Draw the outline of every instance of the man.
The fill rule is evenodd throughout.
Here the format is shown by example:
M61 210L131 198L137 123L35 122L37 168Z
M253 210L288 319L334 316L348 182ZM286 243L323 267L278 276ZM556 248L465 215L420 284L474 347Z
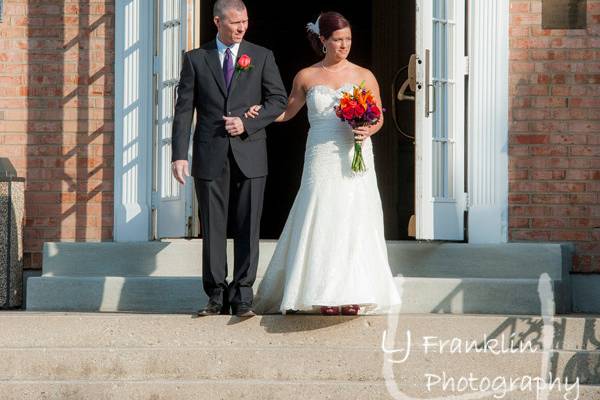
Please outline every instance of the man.
M179 84L172 135L172 167L175 178L183 185L189 173L187 157L193 111L198 112L193 141L193 157L191 173L194 178L203 235L203 287L209 298L208 304L197 315L229 314L229 307L235 315L242 317L255 315L252 309L253 289L258 262L260 222L267 171L266 133L264 128L283 112L287 105L287 96L272 51L243 40L248 24L247 10L242 0L218 0L213 7L214 21L218 30L217 38L197 49L185 53ZM234 279L228 285L226 246L228 217L234 229ZM254 104L262 105L260 116L254 119L246 119L243 114Z

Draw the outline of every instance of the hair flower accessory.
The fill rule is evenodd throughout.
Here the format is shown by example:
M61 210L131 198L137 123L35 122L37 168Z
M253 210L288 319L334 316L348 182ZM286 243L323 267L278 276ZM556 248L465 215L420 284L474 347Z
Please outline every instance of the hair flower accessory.
M315 23L310 22L306 25L306 29L311 32L315 33L315 34L320 36L319 24L318 26L320 15L315 22Z

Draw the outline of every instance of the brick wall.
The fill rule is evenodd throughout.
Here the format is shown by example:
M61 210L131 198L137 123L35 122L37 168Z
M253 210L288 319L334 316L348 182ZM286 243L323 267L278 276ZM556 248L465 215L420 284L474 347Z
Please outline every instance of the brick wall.
M21 176L26 177L26 212L24 238L24 262L26 268L39 268L41 264L41 249L44 241L89 241L108 240L112 238L113 211L113 122L114 0L56 0L52 1L30 0L5 0L3 21L0 25L0 157L9 157Z
M541 29L541 0L511 0L510 5L510 111L509 152L509 239L515 241L527 240L540 241L573 241L577 247L573 270L579 272L600 272L600 0L587 0L587 29L573 30Z

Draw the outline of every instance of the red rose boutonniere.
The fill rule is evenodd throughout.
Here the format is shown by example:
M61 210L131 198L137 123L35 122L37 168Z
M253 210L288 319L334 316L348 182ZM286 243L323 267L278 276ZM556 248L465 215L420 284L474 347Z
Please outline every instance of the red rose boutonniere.
M238 60L235 69L238 73L238 74L243 71L247 71L253 68L253 66L251 63L251 59L247 54L243 54Z

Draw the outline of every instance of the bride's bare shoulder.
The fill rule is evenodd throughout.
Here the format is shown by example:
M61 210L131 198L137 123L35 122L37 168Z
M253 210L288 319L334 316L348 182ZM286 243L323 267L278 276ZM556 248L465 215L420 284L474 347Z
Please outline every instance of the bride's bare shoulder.
M299 78L306 79L311 79L319 70L318 65L319 67L319 64L316 64L309 66L302 69L297 73L297 77Z
M356 74L356 76L361 78L361 80L370 81L374 80L375 78L374 74L367 68L361 66L353 63L351 63L351 65L353 69L354 74Z
M295 84L300 87L306 91L311 85L314 80L315 75L318 71L317 64L302 68L296 75L294 79Z

